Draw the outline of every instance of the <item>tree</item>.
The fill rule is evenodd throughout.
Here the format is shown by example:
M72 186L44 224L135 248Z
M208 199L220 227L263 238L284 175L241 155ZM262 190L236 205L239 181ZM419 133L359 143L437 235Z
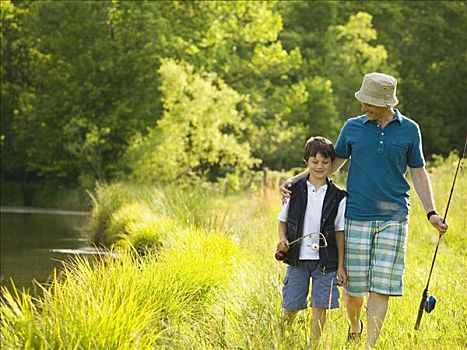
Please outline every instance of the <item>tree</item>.
M334 140L345 117L358 114L359 106L353 95L360 85L363 74L376 70L385 71L399 78L400 110L420 123L423 132L426 153L447 152L456 146L451 140L461 139L466 126L462 98L464 94L465 50L460 43L465 37L465 3L460 1L427 3L347 1L341 2L234 2L192 1L134 2L114 0L82 2L2 2L2 38L1 47L2 105L1 134L2 176L10 179L43 180L92 186L95 179L108 180L127 173L127 165L122 159L135 135L165 137L163 132L153 130L158 121L168 117L170 111L162 106L168 93L162 89L160 65L170 59L180 62L183 72L190 66L189 76L195 76L223 92L232 91L239 95L235 107L242 125L219 128L239 145L249 146L248 155L262 163L243 161L241 168L266 166L273 169L288 168L301 165L302 146L309 136L319 134ZM228 168L209 161L191 168L198 176L210 179L238 169L233 164Z
M345 25L334 25L329 27L327 34L326 61L324 66L326 73L333 83L334 91L337 97L337 103L336 107L340 115L345 118L353 116L358 108L358 102L354 99L354 94L358 89L361 83L362 77L367 73L377 71L381 71L390 74L394 74L393 70L387 63L388 53L382 44L372 45L377 38L377 32L372 25L372 16L365 12L359 12L351 16Z
M13 178L23 181L31 180L32 175L29 171L27 159L23 155L24 149L28 148L28 133L32 132L29 123L28 117L35 95L32 85L31 73L33 64L30 52L31 44L24 34L23 27L24 19L28 12L26 8L15 6L9 1L2 1L1 10L1 102L1 166L2 176Z
M467 131L466 111L464 98L467 94L467 88L464 80L467 75L465 43L467 39L467 8L465 2L455 1L432 3L430 7L417 3L403 8L404 14L408 20L402 24L402 30L405 34L404 40L393 43L401 58L399 70L402 76L400 93L405 113L419 122L424 140L424 151L427 156L436 153L448 154L453 148L462 149Z
M401 102L398 107L402 112L419 123L422 131L425 155L430 158L433 153L447 154L452 150L462 148L464 136L467 130L467 123L465 119L465 108L462 101L466 91L464 80L466 73L466 57L465 48L467 20L465 1L434 1L416 2L410 1L384 2L352 1L340 3L338 18L359 11L364 11L372 14L374 27L378 32L379 41L387 50L388 60L398 73L398 95Z
M23 28L26 36L30 38L35 61L32 74L35 97L28 114L29 129L21 131L28 141L28 147L23 150L29 169L49 179L58 179L74 183L79 177L84 184L91 185L95 179L110 179L118 170L117 161L125 151L128 141L136 130L143 130L158 110L157 87L154 53L154 47L146 44L140 29L144 14L140 5L120 7L118 3L106 2L38 2L29 5L29 15Z
M231 174L237 174L250 169L257 161L251 155L248 143L238 141L237 135L245 125L242 114L235 108L243 98L214 74L206 73L196 73L193 66L182 62L178 63L170 58L164 61L159 70L161 77L161 91L163 95L164 114L155 127L151 128L147 135L137 137L128 152L127 158L134 177L140 180L162 182L184 182L198 179L213 181Z
M227 84L245 97L239 105L239 111L245 115L247 127L241 136L241 141L249 141L254 157L262 160L261 165L276 169L287 168L301 164L300 157L295 150L303 148L304 139L302 124L294 125L288 121L289 116L296 114L307 102L307 93L302 89L303 85L292 79L296 71L301 68L302 60L299 49L285 50L278 38L283 22L279 13L274 10L275 2L253 2L238 1L234 2L199 2L200 10L206 15L203 19L208 25L199 42L195 44L197 48L193 62L199 67L205 68L209 71L216 72Z

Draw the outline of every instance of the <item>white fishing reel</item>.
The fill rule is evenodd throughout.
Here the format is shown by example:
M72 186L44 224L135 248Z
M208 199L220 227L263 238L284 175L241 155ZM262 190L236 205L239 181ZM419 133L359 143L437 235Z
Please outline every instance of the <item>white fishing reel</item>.
M285 252L292 246L296 244L298 242L307 237L312 237L310 236L317 235L319 240L320 236L321 237L323 241L324 245L321 246L317 243L312 243L310 247L314 252L318 252L320 248L324 248L328 247L328 244L325 236L321 233L308 233L289 243L285 251L276 250L275 255L275 259L279 261L280 261L284 260L285 256Z
M322 238L324 245L321 246L317 243L313 243L311 246L311 250L316 253L317 252L318 252L320 248L324 248L328 247L328 244L325 236L321 233L310 233L312 234L307 234L311 237L313 237L313 235L317 235L319 240L319 238ZM305 234L304 237L306 236Z

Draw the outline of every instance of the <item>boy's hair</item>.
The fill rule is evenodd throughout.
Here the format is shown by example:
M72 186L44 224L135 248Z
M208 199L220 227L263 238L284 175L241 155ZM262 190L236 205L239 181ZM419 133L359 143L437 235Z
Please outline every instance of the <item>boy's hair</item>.
M325 138L320 136L315 137L311 137L306 143L304 150L304 158L305 162L308 162L309 157L315 157L319 152L323 157L330 158L334 161L335 155L334 147L331 141Z

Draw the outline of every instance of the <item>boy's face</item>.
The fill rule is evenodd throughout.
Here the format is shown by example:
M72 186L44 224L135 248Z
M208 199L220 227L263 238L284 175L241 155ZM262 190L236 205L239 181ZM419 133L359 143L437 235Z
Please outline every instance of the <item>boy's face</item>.
M317 180L322 180L326 178L330 171L332 159L328 157L324 157L321 153L317 153L315 156L311 156L308 158L307 165L310 172L310 176Z

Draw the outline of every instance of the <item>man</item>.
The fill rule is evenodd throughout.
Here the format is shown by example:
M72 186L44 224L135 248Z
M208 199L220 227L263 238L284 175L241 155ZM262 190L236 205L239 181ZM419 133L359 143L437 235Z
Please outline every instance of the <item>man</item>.
M397 81L394 77L380 73L365 74L360 90L354 94L361 103L363 115L347 120L342 129L335 146L336 157L332 164L331 173L337 170L350 158L349 172L347 182L348 199L345 217L346 268L348 277L344 299L350 323L347 340L359 339L363 331L363 324L360 317L365 295L368 295L367 328L367 349L376 343L387 312L389 296L401 296L403 291L403 275L405 267L405 251L408 228L409 200L408 192L409 188L405 175L408 168L416 191L427 214L427 220L443 235L448 227L436 211L430 181L425 167L419 126L394 108L399 102L396 96ZM281 186L281 192L284 197L290 196L289 185L307 174L306 171L289 180Z

